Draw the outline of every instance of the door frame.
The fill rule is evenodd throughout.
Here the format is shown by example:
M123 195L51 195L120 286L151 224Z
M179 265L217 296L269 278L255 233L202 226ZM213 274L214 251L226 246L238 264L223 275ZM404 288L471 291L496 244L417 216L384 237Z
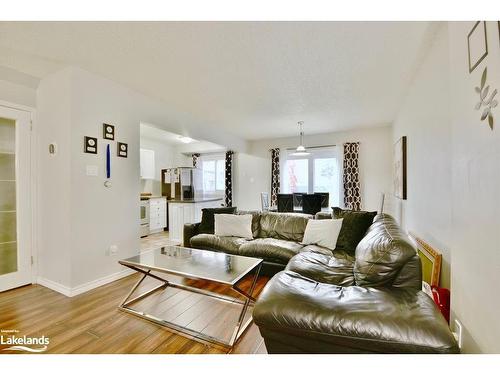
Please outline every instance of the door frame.
M30 116L31 125L30 132L30 183L31 187L30 191L31 201L31 205L30 209L31 213L31 242L30 246L31 252L31 284L37 284L38 267L38 242L39 244L38 231L38 167L37 159L38 150L37 146L38 140L38 133L36 123L36 109L32 107L18 104L2 100L0 100L0 107L21 111L28 112Z

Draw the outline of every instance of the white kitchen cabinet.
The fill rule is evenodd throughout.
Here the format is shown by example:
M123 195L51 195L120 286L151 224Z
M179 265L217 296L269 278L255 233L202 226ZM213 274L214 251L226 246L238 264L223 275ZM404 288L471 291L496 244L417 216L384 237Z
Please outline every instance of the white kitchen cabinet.
M183 232L184 224L191 223L196 223L201 221L202 208L212 208L221 207L222 199L212 200L214 199L202 200L203 200L181 202L183 201L169 201L168 204L169 226L169 238L173 240L180 241L182 244L183 238Z
M155 155L153 150L144 149L140 148L140 177L143 179L155 179Z
M167 221L166 220L166 198L162 197L163 198L152 198L149 200L150 208L150 216L149 221L150 233L158 232L163 231L166 226Z

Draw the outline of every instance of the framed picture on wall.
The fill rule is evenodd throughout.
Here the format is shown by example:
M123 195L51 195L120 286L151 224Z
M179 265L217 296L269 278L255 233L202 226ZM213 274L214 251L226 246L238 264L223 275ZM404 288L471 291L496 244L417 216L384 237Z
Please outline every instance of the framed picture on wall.
M412 232L408 233L415 244L417 248L417 253L421 260L422 270L422 275L423 281L427 282L431 286L440 286L440 277L442 260L442 256L440 252L439 252Z
M482 61L488 54L487 38L486 29L486 21L477 21L469 33L467 38L468 46L468 53L469 73L471 73Z
M97 154L97 138L93 137L85 136L84 139L84 152L87 153L93 154Z
M395 197L406 200L407 198L407 140L406 136L403 136L395 143L394 148L394 170L393 174L394 182L393 180L394 191Z
M109 124L103 123L103 138L109 140L114 140L115 136L115 128L113 125Z

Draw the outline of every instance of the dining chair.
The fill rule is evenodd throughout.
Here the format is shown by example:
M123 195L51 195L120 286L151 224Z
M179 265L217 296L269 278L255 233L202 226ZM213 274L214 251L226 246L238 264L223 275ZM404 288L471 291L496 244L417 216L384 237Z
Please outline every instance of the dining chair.
M261 205L262 211L269 211L269 193L265 192L262 192L261 195Z
M307 214L314 215L319 212L321 211L322 196L317 194L305 194L304 193L302 203L303 201L302 212Z
M294 207L302 207L302 196L305 194L303 193L293 193L293 203Z
M294 211L293 198L293 194L278 194L277 197L277 204L278 212L292 212Z
M321 207L324 208L329 207L329 193L327 192L315 192L314 194L321 196Z

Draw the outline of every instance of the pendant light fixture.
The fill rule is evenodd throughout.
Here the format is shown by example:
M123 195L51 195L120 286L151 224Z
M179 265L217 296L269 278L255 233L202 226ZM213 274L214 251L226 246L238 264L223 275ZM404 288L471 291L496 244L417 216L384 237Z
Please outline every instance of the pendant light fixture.
M291 154L294 156L306 156L310 154L306 149L303 142L303 125L304 121L300 121L298 122L299 128L299 144L294 153Z

